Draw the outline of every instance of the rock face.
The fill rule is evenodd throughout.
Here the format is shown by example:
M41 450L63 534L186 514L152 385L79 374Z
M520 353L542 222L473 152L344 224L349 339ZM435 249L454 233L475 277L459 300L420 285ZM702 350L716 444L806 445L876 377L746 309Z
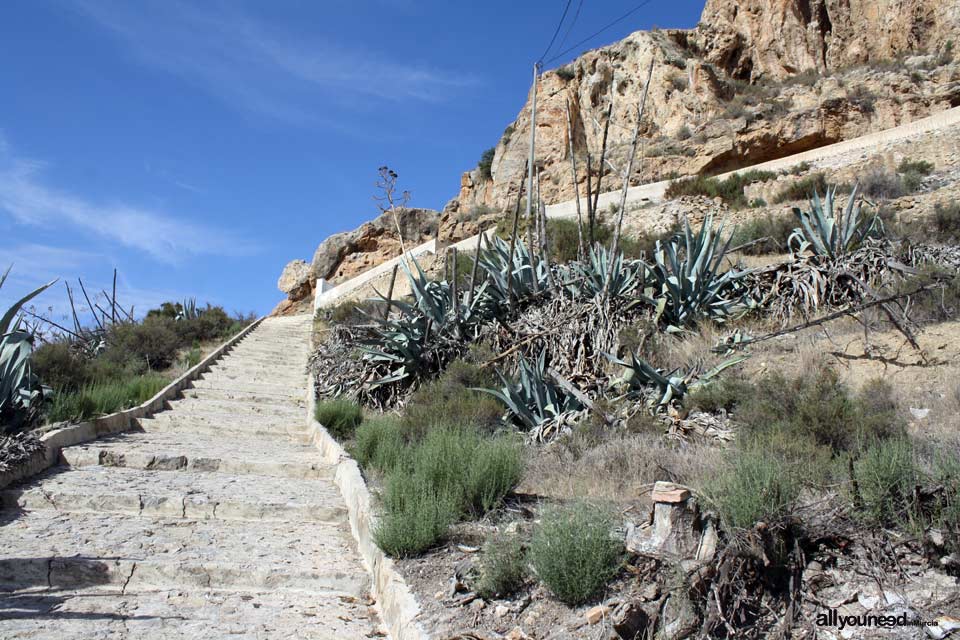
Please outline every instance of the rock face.
M278 281L278 288L287 295L289 300L298 300L303 298L310 293L311 285L311 268L309 264L302 260L294 260L286 265Z
M827 72L858 64L889 60L914 52L935 51L956 36L960 15L960 8L956 3L925 0L737 0L707 0L700 22L690 43L697 45L703 59L723 69L734 77L746 80L765 78L783 79L795 73L811 70Z
M350 278L402 253L401 244L397 234L397 222L403 237L404 246L409 249L436 237L438 226L438 213L428 209L406 208L397 210L397 218L391 213L385 213L352 231L332 235L320 244L314 255L311 267L313 280L323 278L336 283Z
M578 192L586 193L586 152L593 154L594 185L601 173L596 167L606 115L613 102L607 156L616 169L602 168L602 191L619 189L649 65L654 66L640 134L644 146L643 161L636 162L629 183L639 184L675 176L716 173L786 156L911 121L960 104L960 71L949 42L954 39L960 48L960 4L935 0L708 0L697 29L636 32L619 42L588 52L564 67L543 73L538 91L537 166L541 172L541 194L547 205L571 199L575 194L569 156L568 105L578 166ZM463 174L459 193L444 209L449 215L439 233L459 240L455 227L462 216L475 216L478 210L512 211L527 159L530 122L529 95L525 106L497 143L489 180L477 169Z

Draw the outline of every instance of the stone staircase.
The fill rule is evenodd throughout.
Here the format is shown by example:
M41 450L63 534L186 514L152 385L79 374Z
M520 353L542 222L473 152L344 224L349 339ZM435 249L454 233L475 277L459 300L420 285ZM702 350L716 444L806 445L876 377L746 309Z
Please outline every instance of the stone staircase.
M162 412L140 421L141 429L62 450L62 464L0 494L0 638L73 639L153 638L332 639L375 637L380 627L368 597L369 578L355 549L341 495L306 434L306 370L311 316L267 319Z

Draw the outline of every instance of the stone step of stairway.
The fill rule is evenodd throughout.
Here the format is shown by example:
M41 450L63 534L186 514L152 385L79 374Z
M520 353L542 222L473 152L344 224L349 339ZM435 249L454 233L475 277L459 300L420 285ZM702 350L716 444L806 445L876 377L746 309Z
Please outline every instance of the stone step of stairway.
M302 399L306 393L301 389L297 389L282 385L270 385L255 383L248 383L232 380L222 380L202 378L192 382L192 388L201 389L214 389L239 393L255 394L295 400Z
M271 640L283 638L309 640L348 640L378 637L378 625L375 614L366 598L289 592L272 590L239 592L180 588L167 591L136 591L129 587L125 590L114 588L89 588L81 591L39 589L0 594L0 637L24 640L170 640L176 638L195 640L222 640L227 637L242 640Z
M302 410L306 408L306 394L300 397L286 395L268 394L256 391L239 391L226 388L213 388L209 387L203 388L191 387L183 390L182 395L183 399L207 399L244 402L253 402L262 406L296 407Z
M23 511L0 529L0 590L9 591L45 585L57 589L75 589L109 585L133 590L180 589L228 589L249 590L284 589L312 593L341 594L361 598L367 595L369 582L347 532L342 526L313 522L214 520L174 518L148 518L109 514L61 513L50 511Z
M239 437L224 438L221 434L194 434L186 444L179 432L130 432L63 449L61 459L72 468L93 465L159 471L217 472L240 475L258 475L285 478L324 478L332 476L332 467L320 462L315 448L275 439L266 442L261 438Z
M155 472L95 465L72 469L60 466L13 487L0 490L0 505L3 509L52 510L63 513L78 512L111 513L147 517L202 519L283 520L298 522L345 522L346 511L336 487L326 479L295 480L288 478L239 476L220 473L187 472L169 475L159 482Z
M284 417L302 422L305 418L303 407L288 404L267 404L250 400L221 400L209 398L197 398L185 397L168 403L168 411L177 412L194 412L199 414L210 413L248 416L277 417Z
M140 428L147 433L163 432L179 434L181 440L188 441L192 434L200 434L225 437L258 437L262 439L278 439L305 445L312 441L308 428L303 419L295 421L285 420L269 421L265 419L251 420L238 416L176 414L172 412L160 412L153 417L138 420Z

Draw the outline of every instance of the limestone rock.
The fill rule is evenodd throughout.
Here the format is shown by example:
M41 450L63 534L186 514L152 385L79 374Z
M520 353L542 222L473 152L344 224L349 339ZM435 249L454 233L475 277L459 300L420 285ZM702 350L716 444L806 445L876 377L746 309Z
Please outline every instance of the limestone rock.
M651 521L628 530L624 545L631 552L661 558L709 561L716 551L718 540L717 531L712 521L701 513L697 504L686 487L665 482L657 482L651 495L654 505Z
M303 298L310 293L311 281L311 271L310 266L304 260L294 260L286 265L278 281L278 287L280 291L287 294L289 300L298 300Z
M544 72L539 85L536 162L541 171L541 193L547 205L572 199L575 191L569 160L570 136L578 159L578 192L586 193L585 153L599 154L607 110L614 103L607 156L615 167L624 167L648 68L654 65L641 131L646 159L636 163L628 182L633 185L679 176L717 173L789 155L902 124L960 104L960 84L956 80L959 63L943 53L949 40L960 42L960 9L955 2L916 0L708 0L696 29L639 31L614 44L587 52L562 68ZM453 216L443 225L458 240L457 219L484 207L511 212L529 155L530 95L496 146L489 180L476 169L462 175L459 192L444 210ZM602 191L620 189L622 177L607 165L602 175ZM573 122L572 135L568 130L566 104ZM890 63L903 55L903 63Z
M396 211L396 221L393 213L387 212L352 231L338 233L329 237L318 246L312 261L312 276L314 280L321 278L337 283L350 278L402 253L397 227L398 221L405 248L410 249L434 238L437 232L439 219L437 212L429 209L403 208Z

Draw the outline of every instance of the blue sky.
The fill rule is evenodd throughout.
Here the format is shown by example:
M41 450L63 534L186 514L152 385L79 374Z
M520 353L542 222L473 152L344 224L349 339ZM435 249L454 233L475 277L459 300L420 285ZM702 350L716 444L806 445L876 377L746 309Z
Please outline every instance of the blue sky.
M387 164L399 172L401 187L412 191L411 205L439 209L458 191L460 173L473 167L483 150L493 145L524 103L533 62L546 47L566 2L464 2L407 0L295 1L7 0L0 27L0 193L0 268L14 262L14 272L0 293L0 307L36 284L55 277L84 280L89 289L107 288L116 266L122 301L142 312L164 300L194 297L239 311L265 313L282 297L275 284L283 265L293 258L310 259L318 243L331 234L354 227L378 214L372 198L377 166ZM583 50L612 42L637 29L694 26L703 0L653 0L627 19L549 66L561 65ZM569 16L582 6L563 48L584 38L639 4L631 0L573 0ZM62 315L65 291L61 283L36 301Z

